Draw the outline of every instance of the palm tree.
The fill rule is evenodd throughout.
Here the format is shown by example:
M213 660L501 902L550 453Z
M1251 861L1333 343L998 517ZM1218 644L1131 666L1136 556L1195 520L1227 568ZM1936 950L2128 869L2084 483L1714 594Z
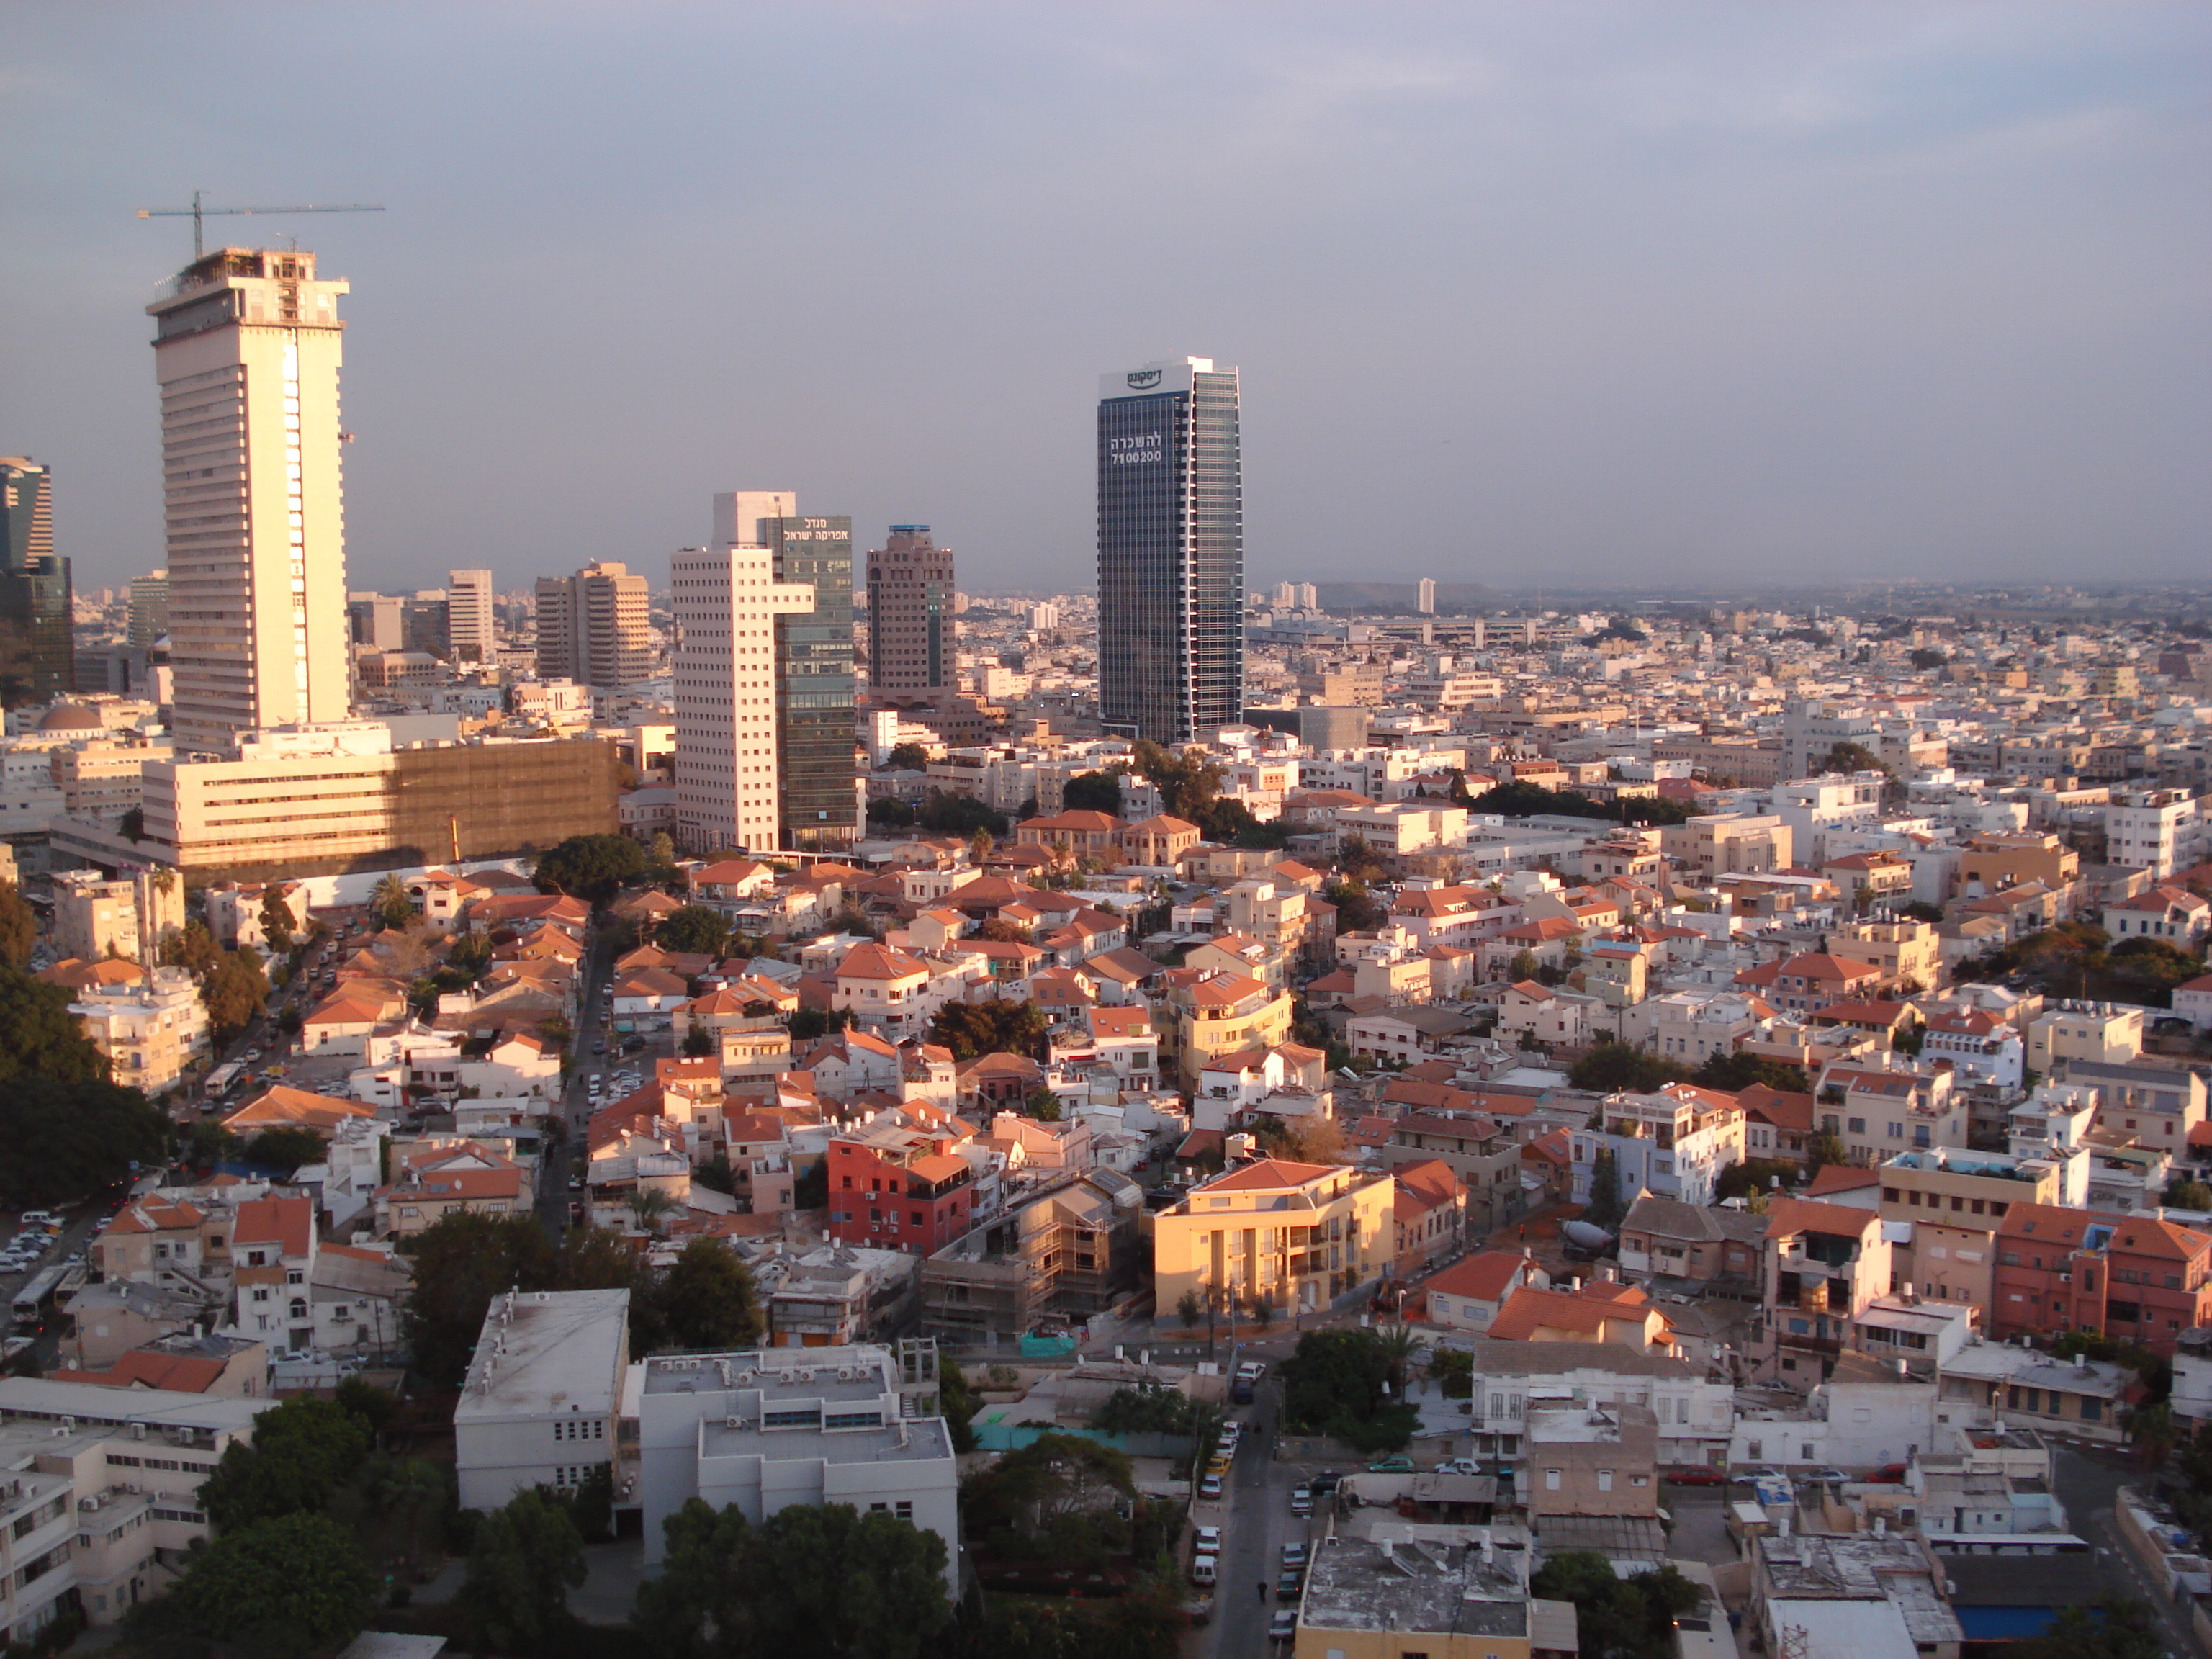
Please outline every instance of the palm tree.
M666 1192L659 1189L641 1188L630 1194L625 1201L640 1226L648 1232L657 1234L660 1219L674 1208L673 1201Z
M1378 1351L1387 1364L1394 1393L1402 1398L1406 1385L1407 1373L1414 1358L1428 1346L1426 1338L1409 1325L1401 1322L1379 1326L1374 1330Z
M380 878L371 892L368 908L388 927L403 923L412 912L412 902L404 883L396 872L390 872Z

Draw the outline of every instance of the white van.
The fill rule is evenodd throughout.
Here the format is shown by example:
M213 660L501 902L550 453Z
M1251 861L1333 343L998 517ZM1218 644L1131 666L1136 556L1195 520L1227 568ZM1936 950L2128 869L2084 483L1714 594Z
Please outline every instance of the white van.
M1217 1580L1217 1557L1208 1554L1200 1554L1194 1558L1190 1575L1193 1583L1202 1585L1213 1585Z

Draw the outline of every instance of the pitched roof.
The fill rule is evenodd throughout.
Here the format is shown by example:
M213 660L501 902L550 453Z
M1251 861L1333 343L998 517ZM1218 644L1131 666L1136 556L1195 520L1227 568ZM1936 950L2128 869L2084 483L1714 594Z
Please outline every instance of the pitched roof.
M1853 1238L1863 1238L1870 1228L1879 1231L1881 1221L1879 1212L1851 1206L1785 1197L1771 1200L1766 1214L1765 1237L1776 1239L1806 1232Z
M1194 1189L1201 1193L1224 1193L1300 1187L1346 1172L1344 1166L1313 1164L1274 1158L1261 1158L1231 1170Z
M836 971L837 978L881 981L890 981L919 975L927 979L928 969L925 963L917 958L872 941L854 945L838 964Z
M1427 1280L1425 1288L1431 1292L1492 1301L1503 1297L1534 1264L1518 1251L1486 1250L1454 1264Z
M1598 1283L1586 1285L1580 1292L1540 1290L1527 1285L1511 1292L1486 1334L1496 1340L1528 1340L1543 1330L1584 1332L1601 1338L1607 1325L1631 1322L1643 1328L1655 1314L1662 1322L1658 1341L1664 1341L1672 1324L1650 1304L1643 1292L1631 1286Z
M373 1109L362 1103L325 1096L280 1084L272 1085L222 1120L225 1127L234 1129L284 1126L306 1127L327 1132L344 1121L374 1115Z

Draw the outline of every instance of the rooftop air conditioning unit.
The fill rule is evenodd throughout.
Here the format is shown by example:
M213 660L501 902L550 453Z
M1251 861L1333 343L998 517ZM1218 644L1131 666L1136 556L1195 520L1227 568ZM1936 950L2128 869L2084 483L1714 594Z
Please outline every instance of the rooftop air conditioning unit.
M800 1370L799 1373L799 1379L804 1382L811 1382L815 1381L817 1374L815 1367L807 1367Z
M143 1422L134 1422L131 1425L131 1437L136 1440L144 1440L147 1435L147 1425Z
M101 1500L98 1496L82 1498L78 1500L78 1507L81 1512L93 1512L100 1507Z
M724 1417L724 1426L726 1430L733 1431L744 1428L745 1419L739 1416L732 1415Z

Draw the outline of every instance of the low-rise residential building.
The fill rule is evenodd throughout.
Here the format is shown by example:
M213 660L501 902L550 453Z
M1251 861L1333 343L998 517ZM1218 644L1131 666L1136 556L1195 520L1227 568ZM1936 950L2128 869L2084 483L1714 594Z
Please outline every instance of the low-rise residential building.
M1276 1308L1315 1312L1389 1270L1394 1249L1395 1185L1388 1174L1268 1158L1237 1165L1194 1188L1153 1219L1155 1296L1160 1309L1175 1310L1188 1292L1204 1305L1229 1295L1247 1300L1267 1297Z
M1753 1338L1753 1363L1768 1380L1805 1391L1824 1380L1846 1344L1849 1328L1864 1310L1891 1290L1891 1249L1879 1212L1841 1204L1783 1198L1769 1203L1763 1261L1765 1311Z
M1720 1285L1750 1291L1760 1285L1766 1219L1747 1209L1693 1205L1647 1193L1636 1199L1620 1224L1618 1249L1621 1272L1633 1283L1660 1278L1699 1286Z
M854 1243L927 1255L968 1232L975 1218L975 1171L969 1161L951 1150L956 1138L949 1130L910 1127L888 1116L833 1133L828 1143L828 1203L831 1237Z
M501 1293L492 1301L454 1413L455 1468L460 1505L485 1512L502 1506L518 1492L538 1486L569 1492L617 1461L625 1374L629 1364L629 1291L623 1290Z
M138 1089L151 1097L168 1091L207 1059L210 1045L209 1021L197 981L188 969L174 967L156 967L140 983L88 988L71 1007L92 1043L110 1062L112 1080L119 1086Z
M2185 1156L2192 1133L2207 1121L2208 1084L2203 1073L2182 1066L2073 1060L2061 1067L2062 1080L2068 1084L2094 1088L2099 1092L2095 1127L2107 1135L2179 1158Z
M1681 1083L1670 1083L1648 1094L1615 1094L1604 1099L1589 1127L1572 1132L1575 1201L1588 1203L1600 1152L1610 1152L1623 1206L1647 1191L1693 1206L1714 1202L1720 1174L1745 1158L1745 1114L1732 1095Z
M1998 1226L1990 1315L1990 1334L1999 1339L2085 1329L2171 1357L2184 1330L2212 1322L2212 1234L2141 1213L2118 1215L2049 1206L2015 1204Z
M1815 1097L1822 1130L1838 1136L1850 1161L1871 1168L1902 1151L1967 1146L1968 1117L1964 1093L1956 1091L1949 1071L1919 1072L1899 1057L1877 1055L1873 1061L1836 1062L1823 1069Z
M1549 1277L1528 1252L1487 1249L1449 1266L1429 1279L1425 1285L1427 1322L1446 1329L1484 1337L1510 1297L1524 1286L1549 1289Z
M1657 1350L1589 1340L1535 1342L1478 1338L1469 1344L1476 1381L1472 1408L1472 1448L1478 1455L1522 1458L1528 1413L1571 1403L1634 1404L1650 1407L1657 1420L1659 1462L1670 1467L1720 1467L1725 1461L1735 1420L1734 1386L1704 1366Z

